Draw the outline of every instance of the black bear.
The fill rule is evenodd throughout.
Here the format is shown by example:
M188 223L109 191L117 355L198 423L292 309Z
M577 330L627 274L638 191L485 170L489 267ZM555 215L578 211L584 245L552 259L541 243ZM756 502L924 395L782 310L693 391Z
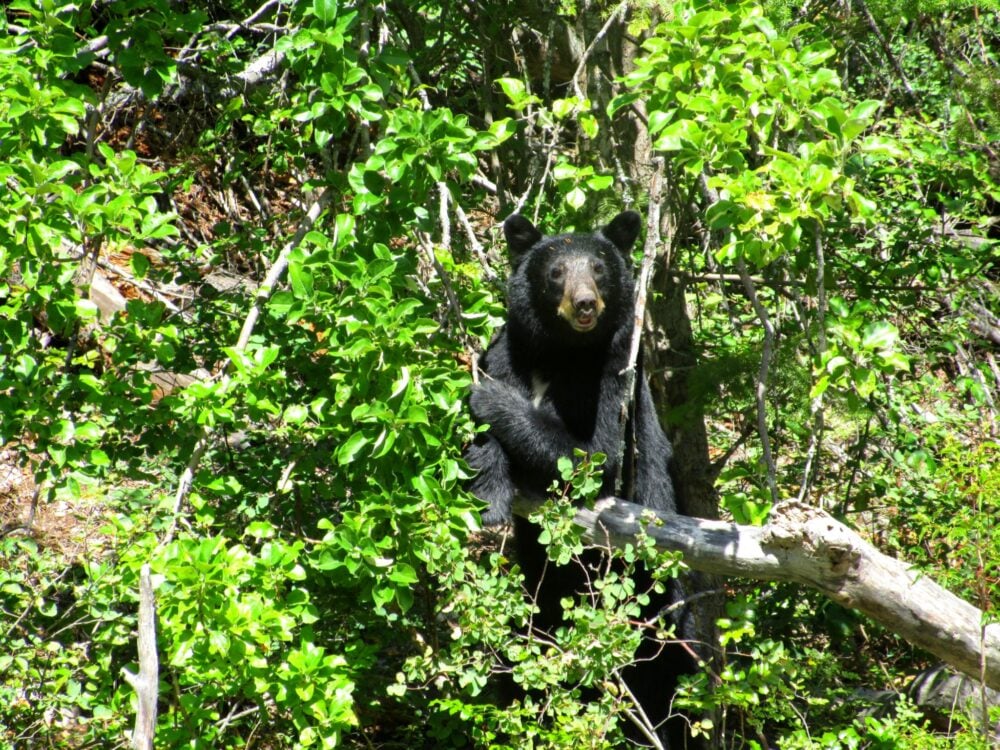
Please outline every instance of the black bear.
M465 452L468 464L477 471L469 489L489 505L482 519L487 525L511 521L514 494L541 498L558 475L557 460L572 455L575 448L606 454L601 497L614 495L621 433L620 420L634 319L634 282L629 253L642 227L639 214L626 210L596 233L543 236L529 220L515 213L503 223L511 257L507 322L480 360L483 376L470 395L470 408L477 423L490 425ZM628 497L658 511L677 511L670 474L671 446L659 423L647 382L639 378L627 433L630 437L622 479ZM536 527L523 518L514 518L517 556L529 591L537 592L535 625L547 630L562 623L560 599L581 591L586 578L578 566L548 567ZM667 718L677 676L694 669L688 650L647 640L625 678L649 719L657 725ZM672 748L684 747L684 721L672 720L660 732ZM677 589L649 606L650 617L679 596Z

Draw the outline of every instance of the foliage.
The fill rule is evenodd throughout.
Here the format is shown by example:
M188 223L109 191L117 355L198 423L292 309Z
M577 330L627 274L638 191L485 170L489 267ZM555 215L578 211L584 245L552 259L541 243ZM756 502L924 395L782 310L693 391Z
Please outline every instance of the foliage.
M502 318L494 221L518 208L551 229L568 230L649 200L643 137L665 162L666 251L685 285L695 335L688 409L674 423L706 418L722 508L739 522L760 523L778 497L802 496L852 521L996 618L996 348L978 334L983 310L997 310L995 232L998 20L985 3L875 2L847 18L832 4L767 3L573 4L315 3L178 5L157 0L70 3L12 1L0 20L0 433L5 475L24 471L34 488L0 505L0 746L120 747L131 730L135 698L120 670L134 669L138 569L149 562L155 575L160 673L158 742L166 747L606 747L618 744L629 703L619 677L634 653L641 602L634 566L655 570L654 590L679 573L679 562L642 539L602 567L591 591L563 603L570 625L552 635L531 629L532 603L502 542L479 532L479 502L464 492L461 449L474 430L464 407L474 357ZM794 589L733 583L720 629L719 658L680 691L695 733L738 747L944 747L905 702L891 715L859 719L845 696L888 675L894 686L924 658L845 611ZM594 491L600 456L571 463L541 514L553 566L591 560L570 516ZM966 718L953 747L982 747L975 718ZM122 295L113 309L98 306L98 287ZM504 684L527 689L508 705ZM638 54L623 54L632 36L644 40Z

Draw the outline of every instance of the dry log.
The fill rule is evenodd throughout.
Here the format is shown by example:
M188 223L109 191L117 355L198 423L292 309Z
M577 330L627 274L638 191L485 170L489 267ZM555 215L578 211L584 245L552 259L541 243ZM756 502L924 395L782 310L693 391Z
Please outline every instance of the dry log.
M144 564L140 572L140 595L137 638L138 646L139 671L138 676L126 668L122 669L123 677L136 692L138 699L137 713L131 744L133 750L153 750L156 723L158 684L158 659L156 643L155 618L155 602L151 581L149 564Z
M612 498L578 511L575 519L588 541L601 546L622 547L643 531L662 549L681 552L688 568L718 575L746 577L757 580L797 582L812 587L842 605L860 611L918 647L923 648L961 672L994 689L1000 689L1000 624L984 624L983 612L935 583L929 576L904 562L881 553L855 532L821 510L791 500L775 506L769 522L761 528L653 512L641 506ZM538 506L521 498L515 504L515 512L525 516Z

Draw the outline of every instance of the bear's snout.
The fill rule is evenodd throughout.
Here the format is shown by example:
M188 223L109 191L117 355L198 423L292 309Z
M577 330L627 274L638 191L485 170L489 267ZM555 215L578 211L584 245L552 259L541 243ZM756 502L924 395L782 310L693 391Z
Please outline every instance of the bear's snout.
M593 266L587 258L575 258L562 268L563 292L557 313L566 320L575 331L588 332L595 328L605 307Z

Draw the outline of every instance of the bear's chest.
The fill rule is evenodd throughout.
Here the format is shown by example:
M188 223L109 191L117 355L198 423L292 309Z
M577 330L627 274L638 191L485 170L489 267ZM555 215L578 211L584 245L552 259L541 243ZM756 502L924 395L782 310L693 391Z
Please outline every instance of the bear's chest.
M559 420L577 439L588 440L594 433L603 396L602 391L602 379L596 374L584 371L568 372L548 372L536 370L531 373L529 388L532 405L537 410Z

